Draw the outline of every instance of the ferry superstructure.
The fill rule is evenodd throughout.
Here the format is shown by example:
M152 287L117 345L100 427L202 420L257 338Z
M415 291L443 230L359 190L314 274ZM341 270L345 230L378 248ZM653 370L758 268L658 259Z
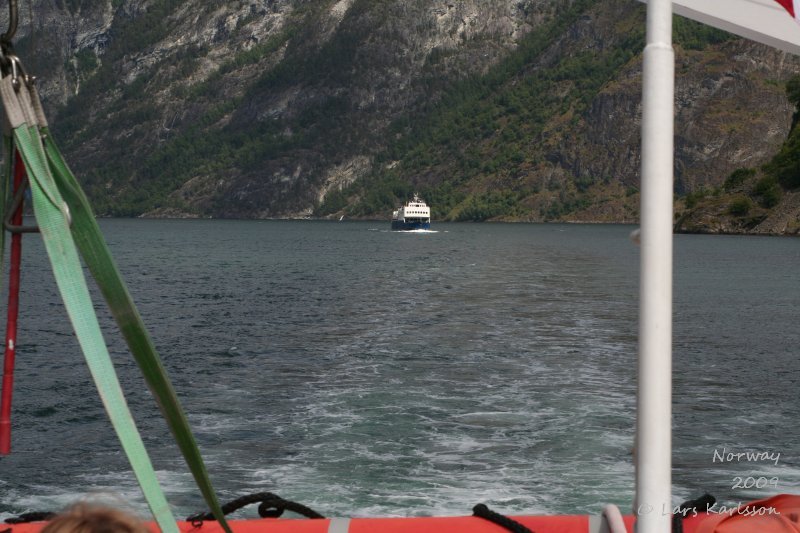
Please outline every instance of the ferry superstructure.
M397 231L426 230L430 229L430 207L420 198L418 194L415 194L412 200L407 203L393 212L391 229Z

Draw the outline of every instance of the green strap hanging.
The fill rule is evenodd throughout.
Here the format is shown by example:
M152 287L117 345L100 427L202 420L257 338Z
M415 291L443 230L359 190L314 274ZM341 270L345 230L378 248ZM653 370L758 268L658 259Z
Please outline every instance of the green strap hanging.
M126 403L96 317L76 249L69 230L69 210L59 193L48 167L43 147L26 101L24 90L15 91L9 76L0 80L0 92L9 117L17 147L25 164L32 193L34 213L50 260L58 287L77 338L106 410L116 431L159 527L166 532L178 532L177 526L158 482L142 441ZM12 108L16 102L18 108L19 114Z
M227 529L222 510L214 491L199 450L176 394L153 343L103 238L88 201L54 143L47 129L42 128L46 152L61 192L68 204L73 218L72 231L76 243L86 264L96 281L128 345L160 407L164 416L206 502L217 520Z
M24 83L16 90L10 76L0 79L0 92L16 145L26 166L32 191L34 211L57 282L75 332L107 412L118 435L151 510L162 531L177 532L177 526L158 483L151 463L126 403L97 321L78 257L79 249L110 307L166 419L207 503L225 531L230 531L212 487L194 438L158 355L104 242L87 200L51 138L36 93Z

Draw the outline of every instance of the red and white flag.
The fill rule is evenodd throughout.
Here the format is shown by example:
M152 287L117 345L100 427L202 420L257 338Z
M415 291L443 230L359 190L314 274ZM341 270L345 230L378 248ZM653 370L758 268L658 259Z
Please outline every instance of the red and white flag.
M777 48L800 56L800 12L800 0L671 0L674 13ZM649 0L639 0L646 3Z
M800 22L800 18L798 18L798 14L794 6L794 0L774 0L783 6L794 18Z

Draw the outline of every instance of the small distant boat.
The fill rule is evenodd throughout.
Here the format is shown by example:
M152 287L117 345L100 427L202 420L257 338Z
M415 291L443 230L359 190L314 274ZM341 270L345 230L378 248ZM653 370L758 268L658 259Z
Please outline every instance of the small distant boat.
M393 212L391 229L398 231L421 230L426 230L430 229L430 207L420 198L418 194L415 194L412 200L407 203Z

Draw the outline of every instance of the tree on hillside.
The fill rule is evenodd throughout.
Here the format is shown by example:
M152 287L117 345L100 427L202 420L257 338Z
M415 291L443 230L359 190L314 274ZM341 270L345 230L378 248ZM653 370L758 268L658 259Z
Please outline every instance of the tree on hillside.
M800 130L797 125L800 117L800 76L795 76L787 82L787 95L796 108L793 118L792 125L788 138L776 156L763 167L767 174L775 178L786 189L800 188Z

